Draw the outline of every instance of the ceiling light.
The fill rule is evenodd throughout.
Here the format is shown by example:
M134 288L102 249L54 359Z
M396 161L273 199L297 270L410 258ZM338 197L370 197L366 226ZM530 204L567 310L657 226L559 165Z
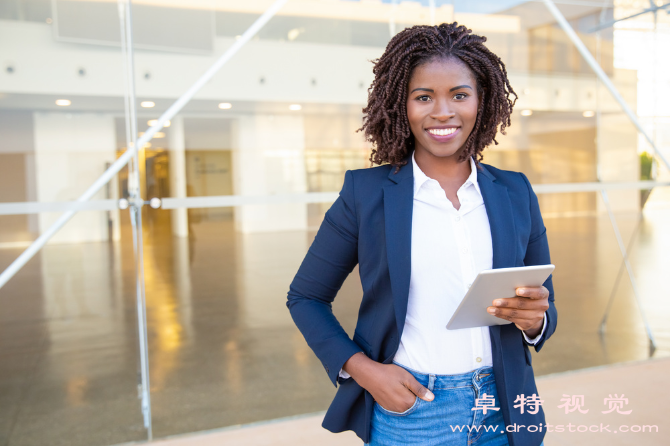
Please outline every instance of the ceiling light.
M161 132L156 132L153 136L153 138L163 138L165 137L165 133ZM145 134L144 132L140 132L139 135L139 137L141 137Z
M219 103L218 107L221 109L231 109L233 104L225 102L223 103Z
M289 31L287 36L289 41L292 41L296 39L299 35L305 31L304 28L294 28Z
M294 111L298 111L302 109L302 106L299 104L292 104L289 106L289 110Z
M56 105L61 106L69 106L71 105L71 101L66 99L59 99L55 101Z
M524 110L522 110L521 113L522 116L531 116L533 113L533 111L528 109Z
M153 120L149 120L148 123L149 126L153 126L157 124L158 122L158 120L156 119L151 119ZM167 120L163 126L164 127L170 127L171 123L171 121Z
M140 103L140 106L144 108L151 108L155 106L155 103L151 101L144 101Z
M152 119L146 122L148 123L150 127L156 126L154 125L158 124L158 119ZM164 125L163 123L163 127L170 127L171 122L166 120Z
M588 110L583 112L583 117L589 118L595 116L595 112L590 110Z

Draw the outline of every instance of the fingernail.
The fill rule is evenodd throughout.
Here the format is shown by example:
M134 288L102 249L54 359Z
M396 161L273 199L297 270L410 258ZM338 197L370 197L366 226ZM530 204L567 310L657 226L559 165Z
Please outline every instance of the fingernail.
M516 291L518 291L518 293L522 294L526 292L526 289L524 288L520 288Z
M492 314L494 314L496 310L495 308L487 308L487 311Z
M501 306L503 302L500 300L496 300L495 302L494 300L494 305L499 306Z
M434 394L432 392L428 391L426 391L425 398L426 398L431 401L434 399Z

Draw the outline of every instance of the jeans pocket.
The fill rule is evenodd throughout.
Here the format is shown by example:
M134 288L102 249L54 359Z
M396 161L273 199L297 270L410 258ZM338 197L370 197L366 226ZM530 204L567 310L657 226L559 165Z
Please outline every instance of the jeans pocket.
M414 403L411 407L406 410L402 412L396 412L388 410L382 407L379 403L375 402L375 406L379 408L382 413L387 415L399 417L406 416L410 414L416 410L419 405L420 398L416 397Z

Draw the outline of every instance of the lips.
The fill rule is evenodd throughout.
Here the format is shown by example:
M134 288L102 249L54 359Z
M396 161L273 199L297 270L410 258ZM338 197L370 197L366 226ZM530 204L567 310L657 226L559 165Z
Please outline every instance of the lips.
M434 140L438 142L447 142L454 138L460 132L461 128L456 126L444 126L440 127L434 127L428 128L424 130L429 137Z

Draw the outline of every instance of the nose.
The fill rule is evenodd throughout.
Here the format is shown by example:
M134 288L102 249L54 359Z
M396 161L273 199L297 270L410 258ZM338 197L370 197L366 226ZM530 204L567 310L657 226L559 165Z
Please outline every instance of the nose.
M434 101L434 106L431 112L430 117L436 120L441 121L447 121L456 115L450 104L447 100L442 99Z

